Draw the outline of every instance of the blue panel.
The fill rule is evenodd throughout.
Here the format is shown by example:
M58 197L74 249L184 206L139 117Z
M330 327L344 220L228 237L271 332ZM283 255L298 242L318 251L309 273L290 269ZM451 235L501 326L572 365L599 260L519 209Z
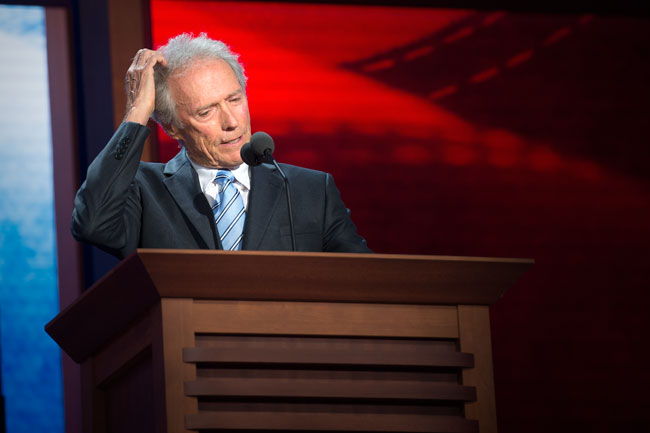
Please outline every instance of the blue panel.
M64 432L60 351L42 328L58 311L57 265L53 199L51 141L44 15L44 9L39 7L0 6L0 51L4 59L0 63L0 183L0 345L2 352L2 392L6 401L7 433Z

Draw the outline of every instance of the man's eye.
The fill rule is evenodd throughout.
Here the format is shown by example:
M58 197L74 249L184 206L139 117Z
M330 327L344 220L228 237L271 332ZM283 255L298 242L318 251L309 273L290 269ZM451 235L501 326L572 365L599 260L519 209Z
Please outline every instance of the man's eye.
M233 98L229 101L234 102L239 102L241 99L241 97L235 97L237 98Z
M206 117L210 112L210 110L205 110L203 111L202 111L198 113L199 117Z

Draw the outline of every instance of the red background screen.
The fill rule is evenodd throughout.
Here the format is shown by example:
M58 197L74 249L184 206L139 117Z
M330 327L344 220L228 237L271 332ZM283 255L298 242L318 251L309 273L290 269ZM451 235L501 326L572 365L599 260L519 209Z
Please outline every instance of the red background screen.
M156 47L181 32L205 33L230 45L240 55L249 79L248 94L253 131L264 130L275 138L277 160L332 173L360 232L376 253L533 257L537 264L491 309L498 418L501 432L602 431L648 428L648 392L637 384L650 383L648 369L638 349L647 345L650 274L650 210L649 177L650 24L647 18L577 14L552 14L417 8L240 2L152 1L152 30ZM177 145L160 132L160 154L165 161L177 152Z

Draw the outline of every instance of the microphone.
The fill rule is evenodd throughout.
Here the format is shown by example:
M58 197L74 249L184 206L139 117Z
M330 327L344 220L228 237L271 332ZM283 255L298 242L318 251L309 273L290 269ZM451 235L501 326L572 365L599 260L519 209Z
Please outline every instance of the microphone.
M260 131L253 134L250 141L244 144L240 152L243 161L250 166L257 166L263 163L272 163L273 159L272 154L274 150L274 142L270 135L264 132Z
M272 155L274 148L274 143L272 137L268 134L259 130L251 136L250 142L244 144L240 150L240 154L243 161L250 166L257 166L263 163L273 164L284 181L288 210L292 247L292 251L296 251L296 239L295 234L289 182L285 174Z

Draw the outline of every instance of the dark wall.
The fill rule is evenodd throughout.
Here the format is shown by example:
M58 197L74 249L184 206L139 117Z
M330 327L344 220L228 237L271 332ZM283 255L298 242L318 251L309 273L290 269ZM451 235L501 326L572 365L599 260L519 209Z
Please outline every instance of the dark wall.
M111 63L109 37L108 9L107 0L95 0L91 2L80 0L71 0L72 31L78 124L79 176L81 183L86 179L86 170L94 158L101 150L114 131L113 114ZM118 260L94 247L85 245L83 249L83 265L85 286L88 287L116 265Z

